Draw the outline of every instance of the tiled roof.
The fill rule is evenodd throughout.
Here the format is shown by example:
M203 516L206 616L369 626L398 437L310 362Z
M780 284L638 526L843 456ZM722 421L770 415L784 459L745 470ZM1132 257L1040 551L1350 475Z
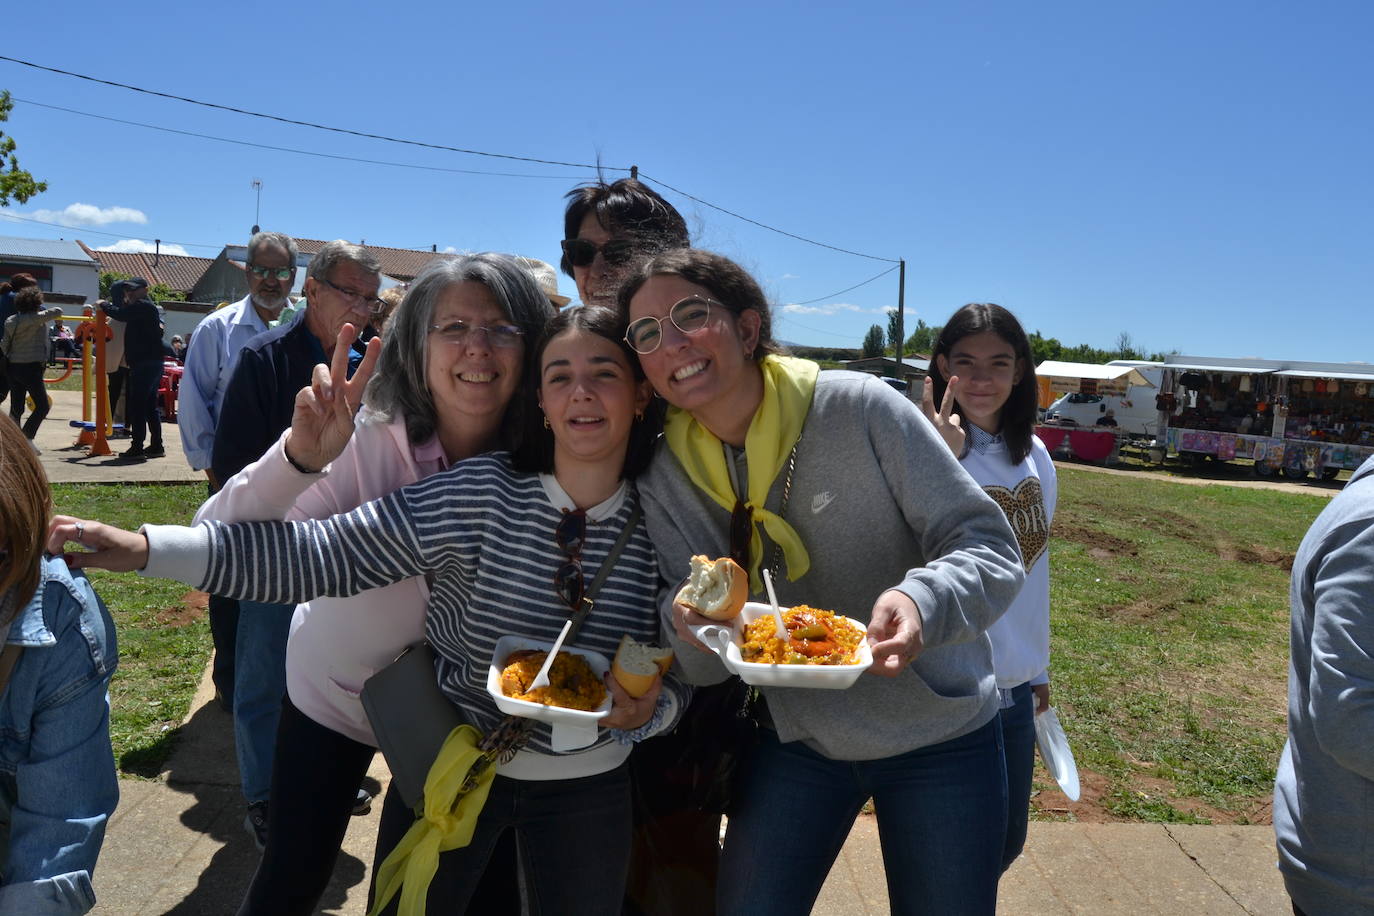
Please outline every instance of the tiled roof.
M36 239L6 236L0 236L0 257L69 261L76 262L88 262L87 249L77 241Z
M184 293L190 291L212 263L214 259L179 255L162 254L155 258L154 254L90 250L83 242L83 246L100 264L102 270L143 277L153 284L162 283L170 288Z
M382 273L399 280L412 280L429 261L441 255L431 251L420 251L409 249L400 249L377 246L362 245L368 252L378 259L381 264ZM326 240L305 239L297 238L296 242L301 252L314 255L326 244Z

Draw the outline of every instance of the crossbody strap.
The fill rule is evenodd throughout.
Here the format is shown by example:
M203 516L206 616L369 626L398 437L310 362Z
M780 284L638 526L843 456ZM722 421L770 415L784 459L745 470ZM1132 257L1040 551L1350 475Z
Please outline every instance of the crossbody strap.
M642 509L637 500L621 533L584 594L580 605L573 616L566 642L573 641L586 618L594 607L594 599L603 584L613 570L619 557L642 517Z

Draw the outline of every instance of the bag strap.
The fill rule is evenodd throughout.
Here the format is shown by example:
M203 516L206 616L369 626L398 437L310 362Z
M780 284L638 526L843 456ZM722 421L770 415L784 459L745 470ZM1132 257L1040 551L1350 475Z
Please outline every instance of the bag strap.
M584 594L579 607L573 616L573 620L566 641L571 642L594 606L594 599L603 584L613 570L619 557L642 517L642 509L637 500L621 533Z

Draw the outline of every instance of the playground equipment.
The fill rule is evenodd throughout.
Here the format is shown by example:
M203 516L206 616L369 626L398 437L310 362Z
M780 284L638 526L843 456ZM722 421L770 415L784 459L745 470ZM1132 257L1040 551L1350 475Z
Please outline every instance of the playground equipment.
M74 444L78 446L89 446L88 457L99 457L113 455L107 439L113 432L108 399L108 377L106 373L106 343L114 337L105 312L86 306L81 316L62 316L63 320L76 323L74 337L83 347L80 362L82 370L82 419L70 421L71 425L81 430ZM66 357L67 371L57 379L45 379L45 382L58 382L70 376L75 359Z

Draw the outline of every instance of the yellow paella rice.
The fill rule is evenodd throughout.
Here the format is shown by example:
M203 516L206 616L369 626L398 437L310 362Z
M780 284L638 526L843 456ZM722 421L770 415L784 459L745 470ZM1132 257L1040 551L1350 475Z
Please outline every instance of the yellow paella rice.
M799 605L783 612L784 622L790 635L786 643L777 638L774 620L771 614L762 616L746 626L741 651L744 660L753 663L778 664L847 665L858 663L857 651L864 633L846 618L829 611Z
M544 650L522 650L510 654L501 675L501 686L503 694L509 697L550 706L589 711L597 709L605 700L606 690L604 683L592 670L585 657L560 650L552 665L549 674L550 686L528 690L548 654Z

